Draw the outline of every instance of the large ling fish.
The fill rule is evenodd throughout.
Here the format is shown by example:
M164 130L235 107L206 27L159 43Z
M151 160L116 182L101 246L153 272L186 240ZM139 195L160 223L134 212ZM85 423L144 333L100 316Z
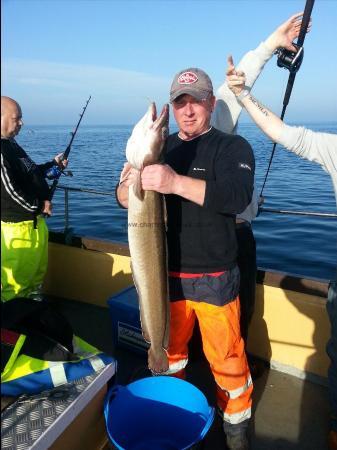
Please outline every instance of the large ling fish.
M160 115L157 119L156 107L153 102L144 116L136 125L127 143L126 152L126 158L133 168L138 169L137 181L129 187L128 214L128 238L130 250L133 279L139 296L140 312L142 331L144 338L150 345L148 353L148 367L154 373L162 373L168 369L168 359L165 350L168 346L169 332L169 312L167 266L167 256L165 222L165 207L163 195L153 191L142 191L140 178L142 169L148 165L160 162L162 150L168 130L168 105L164 106Z

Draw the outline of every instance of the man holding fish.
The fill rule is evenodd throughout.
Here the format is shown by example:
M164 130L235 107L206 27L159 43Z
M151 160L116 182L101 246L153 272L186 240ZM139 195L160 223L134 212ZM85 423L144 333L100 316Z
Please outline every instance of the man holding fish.
M168 114L166 106L157 120L153 104L146 115L136 126L127 146L127 157L130 164L123 171L117 193L120 204L129 207L129 237L133 274L140 299L141 318L144 337L151 343L149 355L149 368L156 373L164 373L183 378L188 359L188 343L192 335L195 319L199 322L203 343L203 348L217 384L217 401L223 418L228 447L232 449L248 449L246 433L251 411L251 395L253 387L240 332L239 271L236 262L237 245L235 233L235 217L247 207L252 197L255 165L253 153L249 144L242 137L225 134L212 127L210 121L215 102L211 80L205 72L197 68L190 68L177 73L171 86L170 99L179 132L168 137L165 144L165 164L158 164L163 143L163 131ZM165 265L165 258L151 260L155 252L150 231L154 234L163 229L162 221L149 212L148 191L165 195L167 214L167 232L170 312L170 336L167 351L168 363L158 349L158 340L165 348L167 320L164 307L165 286L158 298L158 281L151 274L157 271L158 265ZM158 319L162 326L157 328L152 324ZM157 292L151 300L151 292ZM150 247L148 256L146 242ZM142 231L147 230L147 238Z
M205 354L208 359L217 384L217 400L224 422L228 449L248 449L247 428L251 410L252 383L244 352L244 345L240 333L238 296L239 278L236 260L235 216L246 208L253 193L254 159L249 144L239 136L226 135L214 129L211 125L228 133L234 132L242 107L225 83L219 90L216 104L211 81L201 69L189 68L177 74L172 84L170 98L179 132L168 137L164 151L165 157L160 157L168 113L166 106L157 120L154 105L136 126L127 146L127 163L122 172L117 194L119 202L127 208L129 200L129 241L135 282L140 298L141 319L144 337L150 342L149 366L152 371L183 377L188 358L188 342L192 335L195 318L199 321ZM165 312L165 280L158 299L143 291L147 284L158 292L155 280L139 281L139 274L158 272L158 265L166 268L166 256L160 244L162 265L147 247L153 239L148 233L150 229L163 232L163 212L159 219L144 209L144 198L148 192L165 194L167 209L167 225L169 288L171 321L169 346L167 352L168 362L163 355L162 348L166 348L168 317ZM241 64L250 66L250 85L253 85L264 65L279 46L288 47L299 31L300 13L283 24L251 54L247 54ZM151 340L149 324L153 321L160 324ZM149 261L141 269L136 259ZM147 235L139 245L139 238L145 228ZM134 197L141 200L135 208ZM258 64L250 62L260 57ZM157 279L163 279L159 269ZM215 108L215 113L211 123L211 114ZM161 352L155 349L161 343ZM163 160L167 164L155 164ZM134 259L139 266L134 268Z

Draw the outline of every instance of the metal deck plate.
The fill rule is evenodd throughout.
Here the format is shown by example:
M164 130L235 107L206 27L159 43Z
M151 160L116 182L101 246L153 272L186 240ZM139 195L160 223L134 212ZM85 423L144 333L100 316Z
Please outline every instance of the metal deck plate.
M38 450L47 449L80 412L81 412L94 396L116 373L116 363L112 363L99 372L51 390L47 390L37 395L29 396L24 395L19 397L16 401L8 406L1 414L1 446L2 450L24 450L31 449Z

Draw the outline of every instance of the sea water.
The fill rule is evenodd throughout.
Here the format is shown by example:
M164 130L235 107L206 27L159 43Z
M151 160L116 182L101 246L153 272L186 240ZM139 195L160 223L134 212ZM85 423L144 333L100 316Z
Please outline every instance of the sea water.
M337 219L326 219L318 217L296 216L262 212L252 224L257 243L258 267L316 278L329 279L334 276L337 263ZM336 203L330 176L317 164L302 159L277 145L270 172L263 194L265 198L264 207L286 210L336 213ZM125 159L125 144L132 130L132 126L89 126L81 125L73 143L69 159L69 168L73 173L73 177L62 177L58 185L97 190L113 194ZM114 195L98 195L80 192L69 192L69 224L74 234L83 235L117 241L127 242L127 212L117 205ZM65 150L70 139L71 126L25 126L16 139L36 163L43 163L53 158L56 154ZM239 133L249 141L253 148L256 160L256 182L259 192L263 183L273 145L254 124L240 124ZM53 201L53 216L47 220L50 230L64 230L64 190L57 189ZM337 133L337 123L305 124L309 128L318 131Z

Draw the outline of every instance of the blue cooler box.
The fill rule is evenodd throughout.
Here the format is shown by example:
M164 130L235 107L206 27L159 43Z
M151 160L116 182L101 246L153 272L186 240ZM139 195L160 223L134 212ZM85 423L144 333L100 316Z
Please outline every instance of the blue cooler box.
M141 354L146 354L149 346L145 341L142 335L140 319L138 296L137 292L134 286L131 286L112 296L108 301L113 330L113 337L115 345L124 348L134 351Z

